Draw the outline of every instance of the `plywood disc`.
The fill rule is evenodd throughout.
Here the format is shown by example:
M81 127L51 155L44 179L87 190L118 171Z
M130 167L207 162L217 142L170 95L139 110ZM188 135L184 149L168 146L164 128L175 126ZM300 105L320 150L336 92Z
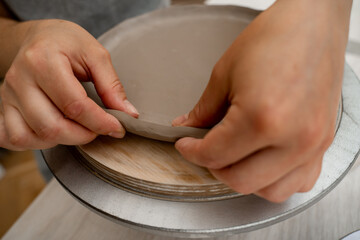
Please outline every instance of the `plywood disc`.
M91 143L77 147L84 157L85 163L94 171L99 175L120 186L136 192L163 198L182 200L205 200L234 197L238 195L226 186L218 181L211 175L207 169L195 165L187 161L177 152L172 143L151 140L128 133L124 139L115 139L104 136L99 137Z

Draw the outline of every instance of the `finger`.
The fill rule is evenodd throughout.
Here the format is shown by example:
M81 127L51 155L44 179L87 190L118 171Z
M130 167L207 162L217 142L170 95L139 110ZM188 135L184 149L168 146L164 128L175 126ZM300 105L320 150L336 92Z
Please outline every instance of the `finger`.
M251 125L245 114L237 110L234 105L229 108L228 113L220 124L217 125L208 132L204 139L184 138L177 141L175 145L176 149L184 156L184 158L198 165L212 169L221 169L251 155L267 146L269 140L257 133Z
M15 151L20 151L25 149L18 147L16 147L11 144L10 143L8 135L5 124L4 111L4 103L1 98L0 101L0 147ZM3 92L4 84L1 87L2 92ZM3 97L2 95L1 97Z
M48 142L43 141L38 137L36 135L29 127L23 119L19 111L15 107L6 104L4 107L4 125L6 130L8 142L9 142L8 147L14 150L42 149L49 148L55 146L56 144Z
M18 103L19 106L16 106L19 110L25 121L40 139L51 143L73 145L83 144L92 140L96 137L95 133L73 121L64 117L59 111L39 88L31 86L24 86L27 90L22 92L21 96L17 95L13 101Z
M99 52L96 57L91 57L87 58L87 64L91 73L94 84L98 94L102 100L105 106L110 107L108 108L119 110L127 113L132 116L137 118L140 115L136 109L127 99L125 91L118 77L112 64L111 58L109 53L104 48L100 48Z
M289 198L292 195L297 192L302 192L303 190L308 191L313 187L317 180L321 171L322 157L314 162L312 161L302 166L297 168L276 182L254 193L255 194L270 201L275 202L283 202Z
M122 137L126 133L124 129L116 118L107 113L92 100L88 98L85 91L78 80L74 76L69 63L63 59L55 59L51 66L56 66L56 69L50 67L49 71L43 74L38 80L40 87L44 92L66 117L75 121L97 134L107 135L110 133L117 133L117 137ZM49 82L49 77L55 78Z
M224 116L227 110L228 106L228 102L227 98L228 94L227 89L228 89L227 82L224 78L224 76L220 76L217 70L213 70L211 77L207 86L200 99L191 112L181 116L180 116L172 121L173 126L181 126L204 127L209 127L214 125L218 123Z
M14 146L10 144L7 134L5 124L3 113L0 113L0 147L5 148L10 150L19 151L24 150L23 148L17 147Z
M304 159L311 159L307 156L299 156L280 147L270 147L255 153L255 154L228 167L222 169L214 170L210 169L210 172L218 179L226 184L233 189L244 194L249 194L257 191L269 185L274 183L296 168L303 164Z

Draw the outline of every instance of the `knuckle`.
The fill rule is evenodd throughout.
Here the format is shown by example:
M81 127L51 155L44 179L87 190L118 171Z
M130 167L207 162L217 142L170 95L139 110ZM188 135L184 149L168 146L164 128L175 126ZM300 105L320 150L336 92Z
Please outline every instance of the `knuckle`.
M46 52L46 50L48 46L46 46L47 44L41 41L36 43L35 43L30 46L26 49L24 50L23 55L25 61L32 67L36 69L42 70L44 65L45 64L46 64L48 58Z
M13 66L11 66L5 75L3 86L1 88L1 93L2 95L6 94L7 91L6 88L15 89L17 89L17 78L18 80L17 74L18 76L16 68Z
M86 98L82 98L82 99L73 101L64 106L63 111L64 115L68 118L75 120L79 118L85 110Z
M51 124L45 124L39 127L36 131L36 132L40 139L44 141L55 142L59 135L61 130L59 126L55 123Z
M18 133L16 134L9 134L9 140L10 144L16 147L20 147L21 148L26 146L28 142L28 136L26 134Z
M114 93L112 92L119 93L124 93L125 91L123 86L118 78L115 78L108 87L104 90L98 93L101 99L102 99L109 97L113 97L108 93ZM126 95L124 94L120 94L120 98L121 96L122 100L124 100L126 99Z
M281 113L280 108L273 104L269 103L266 103L261 106L257 108L256 112L253 114L252 119L253 129L254 127L255 132L263 136L266 136L271 137L278 134L283 124L283 119L285 119L284 115Z
M39 52L38 46L34 47L34 44L33 46L28 48L24 50L23 54L24 58L25 59L29 62L31 62L35 59L38 58L39 54L40 50Z
M119 79L117 78L113 80L111 84L111 89L115 91L119 91L124 92L124 88Z
M16 79L16 74L17 76L16 72L15 67L11 66L5 75L5 80L6 82L10 81L14 79Z
M100 59L107 60L111 59L111 56L109 52L106 48L101 45L100 46L95 49L97 50L95 50L97 55Z

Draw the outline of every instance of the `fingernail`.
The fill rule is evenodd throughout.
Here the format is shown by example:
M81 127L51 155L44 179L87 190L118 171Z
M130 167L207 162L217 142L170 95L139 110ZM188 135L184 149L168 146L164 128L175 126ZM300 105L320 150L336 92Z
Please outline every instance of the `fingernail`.
M115 138L123 138L125 135L125 130L122 126L119 130L112 132L111 131L108 135Z
M185 114L176 118L172 121L172 125L175 126L180 126L182 124L188 119L189 115L188 113L186 114Z
M137 110L128 100L124 100L125 106L128 111L133 115L136 117L140 116L139 115L139 112Z

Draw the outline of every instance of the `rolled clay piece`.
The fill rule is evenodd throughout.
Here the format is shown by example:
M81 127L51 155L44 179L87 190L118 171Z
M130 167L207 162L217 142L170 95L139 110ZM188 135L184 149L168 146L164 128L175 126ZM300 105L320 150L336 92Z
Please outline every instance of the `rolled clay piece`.
M99 105L103 107L105 111L114 116L119 120L127 131L143 137L149 138L157 140L170 142L174 142L180 138L185 137L203 138L210 129L187 127L173 127L169 124L164 124L162 125L155 122L151 122L143 119L141 114L138 119L131 116L123 112L116 110L110 109L106 109L101 100L96 93L95 89L92 85L92 83L83 83L83 86L87 89L88 95L91 98Z
M193 6L171 7L128 20L119 24L100 37L99 41L107 48L111 55L114 67L125 89L128 98L138 110L140 114L138 119L130 117L123 113L113 110L106 110L111 114L118 118L129 132L153 139L173 142L182 137L188 136L202 138L209 130L185 127L172 127L171 123L173 119L190 111L198 101L208 82L214 65L242 30L258 15L258 11L245 8L226 6ZM95 102L104 107L92 83L83 83L88 94Z
M126 130L137 135L153 139L170 142L176 142L179 138L186 137L203 138L209 130L207 129L188 127L174 127L166 125L160 125L155 123L137 119L132 117L127 114L123 112L109 109L105 111L118 118Z

